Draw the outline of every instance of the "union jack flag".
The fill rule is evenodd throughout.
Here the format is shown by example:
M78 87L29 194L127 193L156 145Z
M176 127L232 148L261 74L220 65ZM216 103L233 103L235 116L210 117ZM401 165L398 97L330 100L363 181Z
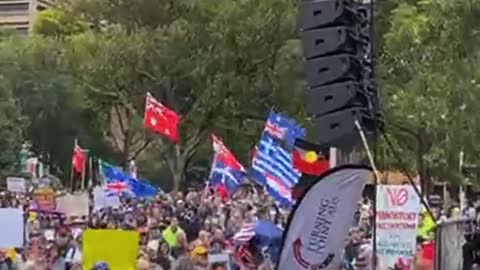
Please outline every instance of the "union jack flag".
M285 142L289 146L293 146L296 138L304 138L306 134L305 128L302 128L292 119L279 112L275 112L274 110L271 110L264 129L264 133L268 134L274 138Z
M110 182L112 183L107 183L105 186L105 190L109 192L115 193L119 194L130 190L130 186L125 182Z

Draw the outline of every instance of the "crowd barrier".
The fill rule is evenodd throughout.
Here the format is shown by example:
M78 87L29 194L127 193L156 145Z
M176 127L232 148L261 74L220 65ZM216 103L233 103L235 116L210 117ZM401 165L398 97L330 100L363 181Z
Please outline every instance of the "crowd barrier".
M471 265L466 264L473 264L474 258L468 258L473 252L467 248L468 252L465 252L465 249L470 243L472 247L475 246L472 242L474 241L475 237L479 232L477 224L474 219L463 218L455 219L454 220L440 221L437 224L435 232L435 257L434 270L458 270L471 269Z

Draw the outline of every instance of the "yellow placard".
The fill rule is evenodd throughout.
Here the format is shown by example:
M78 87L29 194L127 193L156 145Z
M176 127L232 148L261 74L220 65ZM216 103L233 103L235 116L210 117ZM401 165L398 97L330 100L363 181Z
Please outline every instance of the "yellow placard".
M83 235L83 270L90 270L96 262L106 262L109 266L110 270L135 270L139 247L139 233L134 231L108 230L86 230Z

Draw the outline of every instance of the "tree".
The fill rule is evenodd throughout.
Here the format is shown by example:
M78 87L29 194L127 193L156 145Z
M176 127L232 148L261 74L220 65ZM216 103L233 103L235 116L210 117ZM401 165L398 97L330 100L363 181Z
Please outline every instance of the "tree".
M390 123L390 131L403 148L402 154L406 160L414 161L409 167L417 171L421 178L424 188L429 188L428 181L433 178L443 180L458 178L458 152L463 149L468 152L467 156L477 156L479 152L477 127L480 121L474 100L478 97L477 88L478 75L473 65L478 58L478 24L480 5L469 1L435 1L425 0L400 4L392 11L390 27L384 37L385 44L381 53L379 70L387 115L387 124Z
M182 144L172 145L164 140L155 139L147 151L154 151L153 156L162 158L172 174L174 189L178 189L184 180L185 173L195 160L197 150L207 154L206 149L210 149L209 136L210 131L218 132L236 150L246 154L259 135L259 129L273 104L287 111L299 112L301 85L298 69L295 64L299 64L298 43L292 40L296 37L295 22L295 10L292 1L263 1L260 5L255 1L175 1L166 6L177 11L172 14L157 21L145 20L143 5L150 5L152 1L137 1L135 9L127 11L128 1L113 6L109 4L101 6L98 1L85 1L65 7L71 10L81 10L82 18L88 18L94 23L104 21L100 31L94 31L73 37L66 56L71 64L69 68L83 82L93 106L103 115L115 114L123 116L116 118L126 120L115 125L122 135L124 145L121 163L125 164L136 151L126 150L135 144L127 139L138 135L145 143L151 136L140 127L145 92L149 92L182 115L181 132ZM119 14L127 14L129 19L125 21Z
M47 9L40 12L37 17L33 25L33 33L48 36L68 36L84 32L89 29L89 25L85 22L77 18L71 14L63 10L57 9Z
M18 111L25 120L24 125L18 125L24 136L6 136L10 140L15 140L17 144L11 142L10 146L14 146L22 143L24 139L32 142L33 150L37 156L41 157L43 162L52 168L52 172L64 178L68 178L74 138L76 138L93 151L109 157L110 153L103 142L102 134L98 128L96 116L87 105L84 93L77 85L74 78L62 72L62 58L64 42L54 38L34 37L29 39L19 38L12 38L1 43L0 62L0 74L3 78L2 87L11 93L12 97L4 100L13 100Z
M23 134L22 129L24 125L24 119L17 107L17 102L8 85L5 82L4 77L0 72L0 149L3 149L0 153L0 171L4 171L12 169L14 164L17 162L17 157L20 151L23 140Z

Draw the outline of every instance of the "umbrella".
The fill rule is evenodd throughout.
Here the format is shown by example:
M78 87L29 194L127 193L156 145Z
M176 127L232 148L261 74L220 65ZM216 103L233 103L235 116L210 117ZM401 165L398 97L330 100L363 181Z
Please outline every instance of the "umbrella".
M259 246L280 246L282 241L283 231L270 221L266 220L257 220L254 230L255 234L255 243Z
M240 244L244 244L248 242L253 239L257 245L262 247L269 246L281 245L283 231L279 228L273 223L267 220L259 220L254 223L248 223L243 225L239 232L236 233L233 238L234 242Z

